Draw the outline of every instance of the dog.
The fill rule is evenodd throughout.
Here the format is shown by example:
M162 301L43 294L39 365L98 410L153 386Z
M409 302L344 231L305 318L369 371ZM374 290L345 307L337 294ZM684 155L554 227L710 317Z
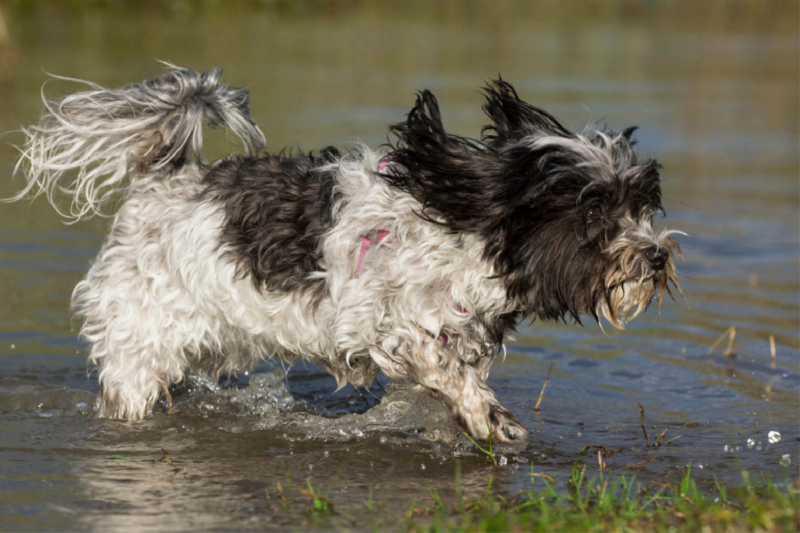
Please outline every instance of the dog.
M203 73L171 66L169 73L112 91L88 82L90 89L47 101L39 123L24 130L26 138L17 167L28 183L12 200L43 194L71 222L118 207L99 255L73 294L73 309L85 319L80 335L91 344L89 359L99 370L98 416L134 420L144 418L167 390L195 368L234 373L265 357L310 360L326 369L340 385L369 386L381 370L389 378L406 378L448 404L456 420L476 439L524 443L528 432L486 384L492 362L519 321L527 318L581 322L584 314L619 328L678 285L674 260L681 250L671 231L654 229L654 216L663 213L658 162L635 155L632 127L616 133L603 126L574 134L547 112L521 100L512 85L500 78L487 83L483 109L491 121L476 140L445 132L435 95L422 90L405 121L390 127L390 143L376 150L356 144L343 151L328 147L317 153L262 155L266 139L249 113L249 91L224 85L218 68ZM203 124L226 128L241 140L246 154L205 163L201 157ZM71 199L67 210L58 205L61 192Z

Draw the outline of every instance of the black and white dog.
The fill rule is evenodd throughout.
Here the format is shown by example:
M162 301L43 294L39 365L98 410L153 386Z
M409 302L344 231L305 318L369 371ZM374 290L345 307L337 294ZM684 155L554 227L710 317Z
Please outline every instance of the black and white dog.
M506 336L523 317L556 320L587 314L620 327L677 284L672 258L680 251L669 231L655 231L651 221L662 210L658 163L635 156L630 128L618 133L605 130L571 133L548 113L519 99L513 87L500 79L487 85L484 110L491 120L479 141L446 133L434 95L424 90L404 122L390 128L396 142L378 152L358 145L343 153L332 148L310 155L258 155L266 142L249 112L248 90L223 85L219 68L203 74L178 68L160 77L112 91L90 83L91 89L47 102L39 124L28 129L19 165L28 184L14 199L44 193L58 210L57 193L66 192L72 200L64 215L75 220L101 212L105 205L123 200L97 259L73 293L74 310L85 318L81 335L91 343L90 360L99 368L99 416L134 419L145 416L169 385L181 381L189 370L237 371L266 356L307 359L323 366L340 383L367 387L381 370L390 378L407 378L447 402L458 421L476 438L507 442L526 440L527 432L486 384L490 366ZM202 124L226 127L242 140L248 156L202 162Z

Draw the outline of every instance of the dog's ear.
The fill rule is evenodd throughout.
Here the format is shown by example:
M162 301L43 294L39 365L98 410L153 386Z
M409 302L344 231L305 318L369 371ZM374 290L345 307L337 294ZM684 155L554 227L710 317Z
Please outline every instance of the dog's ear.
M483 109L493 123L484 127L481 132L483 141L494 146L515 142L523 137L531 135L573 137L572 133L547 112L520 99L512 85L499 78L490 81L484 89L486 100Z
M445 131L436 99L429 91L422 91L405 121L391 127L390 132L397 137L397 142L392 145L391 163L381 176L395 187L408 192L418 200L422 207L420 214L424 219L445 223L454 229L472 231L496 221L506 206L505 202L496 198L507 187L503 178L504 163L497 153L478 142L461 136L449 134Z
M424 90L417 95L416 103L407 116L407 120L392 127L391 131L404 143L414 145L420 142L427 144L441 144L446 142L447 136L443 125L438 103L434 95L429 90Z
M408 114L406 120L391 127L389 131L398 138L393 148L392 160L412 173L430 173L441 177L460 174L470 176L481 170L479 161L486 157L478 143L460 136L448 134L445 130L436 98L430 91L426 90L418 94L415 105Z

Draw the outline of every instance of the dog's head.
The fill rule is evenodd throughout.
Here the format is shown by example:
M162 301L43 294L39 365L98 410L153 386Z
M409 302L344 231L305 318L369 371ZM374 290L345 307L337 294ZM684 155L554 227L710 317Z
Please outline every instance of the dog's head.
M562 319L570 315L579 321L584 312L597 320L601 315L618 328L637 315L656 298L660 304L671 283L679 290L673 258L681 252L670 231L657 231L652 224L655 216L663 211L657 162L637 159L631 138L634 127L618 133L603 129L573 134L547 112L520 100L512 86L499 79L485 88L487 101L483 108L493 123L483 129L480 141L445 133L435 97L428 91L422 92L406 121L391 128L398 139L392 157L394 164L386 179L410 193L422 204L422 217L455 230L480 234L485 242L484 256L494 262L496 274L504 279L508 295L520 313L532 314L542 319Z

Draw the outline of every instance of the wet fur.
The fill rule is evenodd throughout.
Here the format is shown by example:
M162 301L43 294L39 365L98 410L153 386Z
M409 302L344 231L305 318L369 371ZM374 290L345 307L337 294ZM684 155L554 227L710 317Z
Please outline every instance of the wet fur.
M330 148L317 155L256 155L264 146L263 136L248 113L248 91L222 85L218 69L202 74L178 68L162 77L112 91L92 84L93 90L46 102L41 122L25 131L28 139L18 166L29 182L17 197L44 193L58 209L57 192L66 190L72 201L68 215L75 220L95 213L121 192L124 197L98 258L74 291L73 308L86 319L81 334L92 344L90 358L100 370L99 415L137 420L149 413L164 387L182 380L188 370L203 367L219 372L240 370L262 357L305 358L323 365L340 384L369 385L380 370L392 378L408 378L446 401L458 421L475 437L524 442L527 432L486 384L491 363L507 335L521 318L559 319L603 316L618 328L676 283L672 255L680 252L670 233L653 230L652 217L662 210L657 163L637 160L630 137L633 130L570 132L548 113L520 100L511 85L498 79L487 86L485 111L492 121L479 141L446 133L434 95L424 90L405 121L391 128L396 142L380 152L357 145L344 154ZM201 123L227 127L242 140L249 155L203 163ZM356 275L361 245L382 230L389 235L369 248Z

